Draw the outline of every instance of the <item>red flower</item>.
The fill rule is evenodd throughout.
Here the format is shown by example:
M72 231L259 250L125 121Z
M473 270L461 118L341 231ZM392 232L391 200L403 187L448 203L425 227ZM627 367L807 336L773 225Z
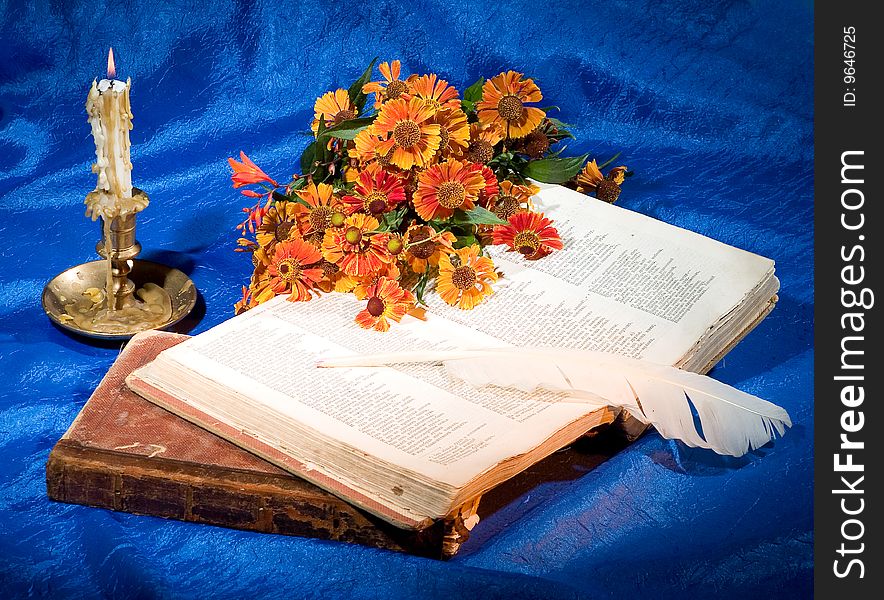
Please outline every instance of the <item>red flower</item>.
M493 244L507 244L511 249L518 252L530 259L536 259L547 255L553 250L559 250L563 248L563 244L556 229L552 225L552 221L540 213L526 212L519 212L509 217L507 225L494 226L493 235Z
M280 185L271 178L250 159L246 156L244 152L240 152L241 163L232 158L228 158L228 162L233 170L231 177L234 188L239 188L251 184L267 183L275 188Z
M344 196L343 200L348 214L362 212L376 217L391 210L406 199L403 183L397 176L389 173L375 164L368 167L359 174L354 187L354 194Z

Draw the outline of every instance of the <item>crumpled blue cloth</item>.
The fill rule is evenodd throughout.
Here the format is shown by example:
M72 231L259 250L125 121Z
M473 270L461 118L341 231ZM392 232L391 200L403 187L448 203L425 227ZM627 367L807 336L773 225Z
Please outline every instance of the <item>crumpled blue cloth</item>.
M65 598L284 597L407 598L804 597L810 594L812 567L812 257L812 4L782 0L761 3L617 1L492 2L437 0L291 3L263 0L148 2L0 2L0 390L0 596ZM44 465L48 454L116 356L118 350L68 337L50 324L40 309L40 289L54 274L94 257L98 228L83 217L83 197L95 184L89 166L95 155L83 107L90 81L103 75L107 47L115 47L119 76L132 78L134 181L153 198L137 227L145 255L186 270L205 299L205 313L195 333L228 318L251 265L231 250L243 200L231 189L225 159L242 149L280 181L293 174L316 97L357 77L373 56L402 59L406 72L434 71L460 87L510 68L532 75L577 136L567 153L589 152L604 160L617 151L636 175L625 183L620 205L775 259L782 287L778 308L712 372L715 377L788 408L795 425L784 438L738 461L688 449L651 433L588 473L542 485L480 524L459 556L445 563L349 545L234 531L51 502L45 496Z

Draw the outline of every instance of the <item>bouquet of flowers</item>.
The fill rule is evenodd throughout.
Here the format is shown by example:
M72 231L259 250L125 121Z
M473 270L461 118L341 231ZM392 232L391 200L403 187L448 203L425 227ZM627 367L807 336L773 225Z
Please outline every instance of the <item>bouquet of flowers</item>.
M469 311L491 294L499 273L483 248L489 244L501 244L533 261L564 247L553 222L535 209L531 199L539 190L530 180L565 184L613 203L628 172L623 165L601 173L617 156L600 166L586 156L564 158L555 147L571 135L566 124L548 115L549 108L536 107L543 95L534 81L512 70L472 84L462 93L435 74L402 76L399 60L378 65L382 80L371 81L375 60L349 88L330 91L315 100L312 139L300 158L300 173L287 184L278 183L241 152L239 161L230 158L233 186L255 202L239 227L238 251L251 253L254 271L235 308L238 314L283 293L292 301L305 301L322 292L350 292L366 303L354 320L363 327L384 331L409 312L419 312L427 292L433 288L446 303Z

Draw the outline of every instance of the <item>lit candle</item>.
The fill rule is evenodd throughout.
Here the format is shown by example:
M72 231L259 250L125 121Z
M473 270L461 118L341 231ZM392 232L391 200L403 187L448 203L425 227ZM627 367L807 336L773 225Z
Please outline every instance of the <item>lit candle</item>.
M87 213L94 220L100 216L109 218L143 209L146 204L146 197L133 197L129 132L132 128L132 117L129 94L131 85L131 78L125 82L117 80L112 47L108 54L107 78L93 83L87 98L86 107L96 149L96 162L91 169L97 176L97 184L94 192L87 197Z

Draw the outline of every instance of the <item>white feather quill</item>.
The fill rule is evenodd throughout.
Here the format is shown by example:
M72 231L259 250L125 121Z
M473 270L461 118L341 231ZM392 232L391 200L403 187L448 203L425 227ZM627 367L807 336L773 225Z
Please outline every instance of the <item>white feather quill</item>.
M514 388L529 392L542 389L558 392L591 405L621 407L641 421L652 424L664 438L680 440L690 446L710 449L722 455L740 456L769 442L777 434L782 436L791 423L788 413L783 408L708 377L667 366L607 353L548 348L502 348L482 350L392 353L338 358L318 362L318 367L372 367L406 363L427 362L442 363L450 375L478 388L489 385ZM691 406L695 408L702 432L697 431Z

